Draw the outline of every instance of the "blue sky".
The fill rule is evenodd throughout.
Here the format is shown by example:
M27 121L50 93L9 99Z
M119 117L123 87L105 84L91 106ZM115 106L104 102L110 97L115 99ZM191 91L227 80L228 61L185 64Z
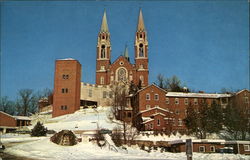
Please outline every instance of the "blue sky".
M194 90L203 90L206 92L219 92L223 87L227 88L238 89L249 88L249 9L247 0L237 1L224 1L118 1L49 1L41 2L37 1L17 2L1 2L1 94L7 96L14 100L19 89L28 88L36 90L41 90L45 88L49 88L53 89L53 85L55 61L57 59L70 57L78 60L82 65L82 82L95 83L96 48L97 40L97 36L100 29L104 8L106 8L109 28L111 35L112 53L112 62L123 52L126 42L128 46L130 59L134 59L134 44L135 34L139 11L140 6L142 8L144 20L148 35L149 47L149 78L151 83L156 81L156 76L160 73L168 77L177 75L185 85Z

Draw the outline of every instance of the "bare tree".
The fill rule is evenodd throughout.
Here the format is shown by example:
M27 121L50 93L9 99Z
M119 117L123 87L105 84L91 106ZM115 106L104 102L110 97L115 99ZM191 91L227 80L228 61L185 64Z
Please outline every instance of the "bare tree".
M128 88L127 84L119 83L114 84L112 88L114 97L113 96L112 108L112 112L115 116L117 120L118 119L122 121L123 129L123 136L124 142L126 145L127 141L126 132L127 126L126 122L122 119L124 119L125 108L126 110L127 104L127 98L126 98L128 94Z
M29 89L21 89L20 91L19 89L18 95L19 97L17 101L17 106L19 110L19 115L22 115L27 116L29 112L35 112L35 111L37 108L37 100L34 94L33 95L33 90Z
M165 84L166 79L162 74L158 74L157 77L157 84L160 88L164 89L166 87Z
M9 100L7 96L3 96L5 97L0 97L0 111L2 111L9 114L13 115L15 112L15 105L13 101Z

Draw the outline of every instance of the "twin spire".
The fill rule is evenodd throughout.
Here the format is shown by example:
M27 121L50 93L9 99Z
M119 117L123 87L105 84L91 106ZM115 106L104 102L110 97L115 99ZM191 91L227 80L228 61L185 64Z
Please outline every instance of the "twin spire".
M107 21L106 12L106 10L104 10L104 15L103 16L101 28L100 32L109 32Z
M143 18L142 11L140 8L138 22L137 27L137 31L145 31L144 21ZM107 20L106 14L106 10L104 10L104 14L102 19L102 23L100 32L109 32Z
M139 16L138 20L137 31L145 31L144 21L143 18L142 11L140 8Z

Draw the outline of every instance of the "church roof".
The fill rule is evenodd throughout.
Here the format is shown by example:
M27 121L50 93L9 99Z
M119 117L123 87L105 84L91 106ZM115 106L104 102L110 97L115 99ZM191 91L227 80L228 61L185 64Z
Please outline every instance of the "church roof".
M101 29L100 32L109 32L107 21L106 12L106 11L105 9L102 21Z
M144 25L143 14L142 16L142 11L140 8L139 16L138 20L137 31L145 31L146 30Z

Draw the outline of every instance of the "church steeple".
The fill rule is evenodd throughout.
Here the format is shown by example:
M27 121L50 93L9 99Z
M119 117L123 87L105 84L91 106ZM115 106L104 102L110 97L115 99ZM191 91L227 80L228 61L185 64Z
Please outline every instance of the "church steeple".
M106 12L106 10L104 10L104 14L103 14L101 27L98 35L97 46L96 72L96 84L101 85L105 85L109 83L109 78L107 77L107 73L109 69L111 62L110 63L111 55L111 50L110 33L108 27Z
M102 19L102 23L100 32L107 32L105 33L109 32L107 21L106 12L106 10L104 10L104 14Z
M127 44L126 46L125 44L125 48L123 56L129 61L129 57Z
M137 84L141 83L142 86L147 86L148 84L148 47L147 34L144 23L143 16L141 8L139 12L138 22L136 30L135 43L135 63L137 72L135 83Z
M139 16L138 20L137 31L145 31L146 30L144 25L143 14L142 16L142 11L140 8Z

